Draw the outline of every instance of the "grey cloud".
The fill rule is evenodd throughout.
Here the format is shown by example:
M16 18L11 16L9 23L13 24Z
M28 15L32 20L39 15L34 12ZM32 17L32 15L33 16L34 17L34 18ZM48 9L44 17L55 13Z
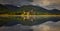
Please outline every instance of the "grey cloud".
M40 6L47 9L60 9L60 0L33 0L33 2L32 2L28 0L0 0L0 3L3 4L10 4L19 6L24 5L35 5Z
M20 6L23 5L29 5L30 3L30 1L26 0L0 0L0 4L8 4Z

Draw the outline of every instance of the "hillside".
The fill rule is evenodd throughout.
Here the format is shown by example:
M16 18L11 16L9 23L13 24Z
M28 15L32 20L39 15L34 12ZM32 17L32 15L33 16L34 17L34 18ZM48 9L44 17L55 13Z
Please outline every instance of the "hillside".
M2 16L0 16L0 26L4 26L2 25L6 26L10 26L18 24L27 25L28 25L28 26L41 24L48 21L52 21L56 22L60 20L60 16L56 16L56 15L60 15L60 10L55 9L51 10L48 10L38 6L28 5L26 5L19 7L11 5L1 5L0 3L0 15L4 15ZM37 18L33 21L29 20L32 18L28 19L28 15L40 15L42 15L41 16L37 16L39 18ZM13 16L14 15L23 15L21 14L26 15L27 15L27 19L23 20L24 18L24 16L20 17L22 16ZM54 15L52 16L47 16L49 15ZM6 17L5 14L8 14ZM8 15L12 15L12 16L8 16ZM23 13L26 12L25 14ZM42 16L43 15L44 15L46 16ZM29 13L30 14L28 14L28 13ZM33 17L33 19L34 19L34 18Z
M38 6L28 5L26 5L19 7L11 5L1 5L0 3L0 14L4 14L2 13L6 14L4 13L8 14L12 13L13 14L20 14L21 12L21 15L23 11L28 11L28 12L32 10L33 10L34 13L35 11L35 14L46 15L59 15L60 14L60 10L55 9L51 10L48 10Z

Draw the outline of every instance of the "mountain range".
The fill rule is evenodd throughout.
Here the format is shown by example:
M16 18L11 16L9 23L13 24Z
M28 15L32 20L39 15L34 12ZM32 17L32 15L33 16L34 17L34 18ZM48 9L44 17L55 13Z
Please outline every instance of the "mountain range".
M22 13L22 11L31 11L33 8L33 12L34 10L37 14L44 15L48 14L49 15L60 15L60 10L56 9L50 10L45 9L41 7L37 6L30 5L26 5L19 7L12 5L7 5L9 4L3 5L0 4L0 14L6 14L4 13L8 14L10 13L14 14L15 13L16 14ZM13 13L13 12L14 12L14 13Z
M31 12L29 11L33 10L32 15L35 11L35 16L37 14L38 15L60 15L60 10L57 9L49 10L43 8L38 6L28 5L24 5L20 7L19 7L12 5L7 5L9 4L4 5L0 4L0 15L2 14L5 15L3 14L7 14L12 15L10 14L14 15L12 14L16 15L20 15L24 12ZM40 18L32 22L30 21L24 21L20 20L22 18L15 17L3 17L5 16L2 17L0 16L0 22L0 26L4 26L2 25L6 26L10 26L18 24L26 25L31 26L32 25L36 25L41 24L48 21L52 21L56 22L60 20L60 17L59 16L57 17L51 17L43 18L45 17L41 18ZM18 18L19 20L16 19ZM41 17L42 16L40 16L40 17Z

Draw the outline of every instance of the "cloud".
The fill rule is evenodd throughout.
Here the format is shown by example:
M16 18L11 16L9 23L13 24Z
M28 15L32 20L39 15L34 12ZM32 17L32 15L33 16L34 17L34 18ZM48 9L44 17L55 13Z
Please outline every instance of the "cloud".
M34 4L44 6L51 5L49 4L52 3L47 0L33 0L32 4Z
M60 0L33 0L33 4L36 4L46 6L54 4L60 4Z
M42 24L34 26L32 26L34 31L60 31L60 21L58 22L53 22L50 21L46 22Z
M40 6L47 9L60 9L60 0L33 0L33 2L32 2L28 0L0 0L0 3L3 4L10 4L19 6L24 5L35 5Z
M47 9L60 9L60 0L32 0L35 2L32 2L32 4L41 6Z
M23 5L29 5L30 3L30 1L26 0L0 0L0 4L8 4L20 6Z

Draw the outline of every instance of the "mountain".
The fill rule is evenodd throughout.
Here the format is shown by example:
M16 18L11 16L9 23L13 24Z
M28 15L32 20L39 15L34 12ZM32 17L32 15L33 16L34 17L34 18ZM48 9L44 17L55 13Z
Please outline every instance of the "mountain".
M18 9L18 7L13 5L7 5L9 4L4 5L0 4L0 14L8 14L9 13L16 12L16 9Z
M22 12L31 12L31 13L29 14L38 15L60 15L60 10L55 9L51 10L48 10L43 8L39 6L27 5L26 5L19 7L12 5L1 5L0 3L0 15L1 15L2 13L3 15L6 14L12 15L10 14L14 15L12 14L16 15L20 15L24 13ZM37 19L33 21L33 22L29 20L23 21L21 17L18 16L14 17L16 16L4 17L5 16L2 17L0 16L0 21L0 26L4 26L2 25L6 26L10 26L18 24L27 25L29 26L41 24L45 22L50 21L56 22L60 20L60 17L58 16L59 17L55 16L54 17L50 16L51 17L47 16L46 17L44 16L39 16L41 17ZM32 13L31 11L32 9L33 10Z
M45 9L39 6L27 5L26 5L19 7L12 5L7 5L9 4L3 5L0 4L0 14L4 14L2 13L6 14L4 13L8 14L12 13L13 14L19 14L23 12L24 11L31 11L33 9L34 12L37 12L34 14L46 15L59 15L60 14L60 10L56 9L50 10Z
M52 15L53 14L60 15L60 10L56 9L54 9L50 11Z
M60 15L60 10L56 9L50 10L45 9L39 6L27 5L23 5L25 6L21 6L17 11L19 12L26 11L31 11L33 8L33 11L40 15Z

